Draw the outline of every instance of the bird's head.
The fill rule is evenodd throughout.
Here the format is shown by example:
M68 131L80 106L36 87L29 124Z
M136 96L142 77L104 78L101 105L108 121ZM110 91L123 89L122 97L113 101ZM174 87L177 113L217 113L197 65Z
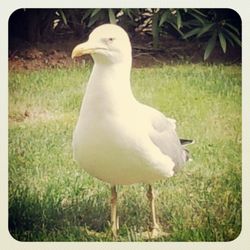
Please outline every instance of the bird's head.
M91 54L91 55L96 63L109 64L131 61L131 46L129 38L127 34L124 29L117 25L111 24L104 24L94 29L89 36L88 41L80 44L75 47L72 52L72 58L81 56L87 54Z

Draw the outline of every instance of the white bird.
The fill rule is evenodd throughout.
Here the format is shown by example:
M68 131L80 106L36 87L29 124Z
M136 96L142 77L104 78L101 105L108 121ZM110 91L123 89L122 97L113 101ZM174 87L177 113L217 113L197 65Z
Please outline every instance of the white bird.
M130 75L132 59L131 44L127 34L119 25L105 24L94 29L87 42L77 45L72 52L72 58L87 54L91 54L94 64L82 104L78 120L73 136L73 152L75 161L91 175L103 181L111 184L111 228L114 236L117 236L118 226L116 208L117 199L116 184L148 183L149 187L147 195L150 201L152 217L152 236L161 230L156 220L153 189L151 185L154 181L173 176L177 170L181 168L188 159L187 151L182 144L190 144L192 140L179 140L175 130L176 124L175 120L165 117L162 113L153 108L138 102L131 91L130 80Z

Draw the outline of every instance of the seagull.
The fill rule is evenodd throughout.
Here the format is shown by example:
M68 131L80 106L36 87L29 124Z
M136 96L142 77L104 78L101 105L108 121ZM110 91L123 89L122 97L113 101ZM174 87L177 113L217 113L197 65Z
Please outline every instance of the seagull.
M125 30L116 24L103 24L92 31L87 41L76 46L72 52L72 59L89 53L95 62L87 86L82 103L78 120L73 135L73 157L80 167L93 176L103 181L111 184L111 231L114 237L117 237L118 226L117 205L117 193L116 186L140 183L148 184L147 196L150 203L152 224L150 228L152 237L161 230L156 218L154 191L152 187L152 182L171 177L180 169L189 158L187 149L183 147L194 142L191 140L179 139L176 132L176 120L167 117L159 111L136 100L131 90L130 75L132 60L132 50L129 37Z

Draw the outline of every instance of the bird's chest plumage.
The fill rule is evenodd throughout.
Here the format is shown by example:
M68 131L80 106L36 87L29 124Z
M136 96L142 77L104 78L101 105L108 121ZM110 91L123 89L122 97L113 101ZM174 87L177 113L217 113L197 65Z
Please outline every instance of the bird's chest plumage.
M98 115L97 113L87 114L87 111L81 114L74 132L73 141L73 147L74 157L78 164L90 174L104 181L114 184L130 184L140 182L149 182L155 179L159 179L159 174L154 172L141 152L141 148L142 142L140 141L142 128L136 128L136 121L131 117L129 115L117 116L113 114L111 115L106 112Z

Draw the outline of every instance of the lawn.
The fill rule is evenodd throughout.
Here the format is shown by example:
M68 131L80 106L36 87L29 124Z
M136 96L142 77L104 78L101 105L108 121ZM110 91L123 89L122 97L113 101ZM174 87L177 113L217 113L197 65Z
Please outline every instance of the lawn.
M13 237L22 241L112 241L109 222L110 208L110 186L90 176L73 162L71 147L72 132L76 123L82 98L92 65L78 66L65 69L43 69L36 71L11 71L9 75L9 230ZM137 69L132 70L132 88L137 99L160 110L168 116L177 119L178 133L181 137L195 139L196 144L189 146L194 161L188 163L184 169L172 178L154 183L157 191L157 211L160 223L169 236L161 236L155 241L231 241L239 235L241 228L241 67L237 65L176 64ZM140 232L147 231L149 220L149 208L146 196L146 187L143 183L129 186L118 186L120 228L118 241L145 241Z

